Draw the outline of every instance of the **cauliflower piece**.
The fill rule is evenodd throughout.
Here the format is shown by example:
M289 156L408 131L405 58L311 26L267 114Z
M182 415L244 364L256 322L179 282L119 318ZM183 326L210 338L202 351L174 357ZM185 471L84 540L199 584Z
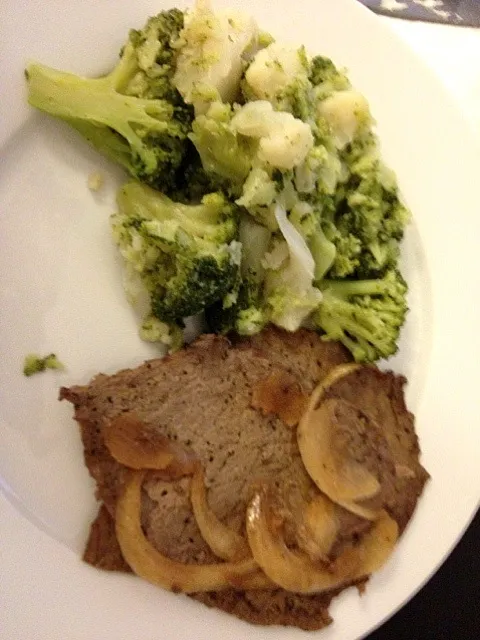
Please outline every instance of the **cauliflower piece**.
M278 270L268 271L265 282L268 303L271 315L271 321L278 326L290 331L296 331L307 317L318 307L322 299L322 292L313 285L315 265L313 257L304 239L288 219L285 209L278 205L275 208L275 215L279 228L288 248L288 260L281 262ZM266 260L272 262L272 253ZM282 253L278 250L281 258Z
M180 34L177 46L179 51L173 83L187 103L193 104L197 114L205 112L211 102L219 99L226 102L232 102L236 97L242 72L242 54L251 47L258 37L258 28L252 17L235 11L227 11L216 13L211 9L209 0L198 0L193 10L186 13L184 27Z
M306 156L313 147L314 139L310 125L294 117L290 113L274 111L272 105L266 101L256 101L248 103L239 109L231 121L231 126L239 133L248 137L259 138L258 156L259 160L279 169L290 170L302 163Z
M265 253L262 263L264 269L276 270L280 269L289 258L289 250L287 242L283 239L275 239L269 252Z
M259 167L255 167L250 172L243 186L242 197L236 200L236 204L243 206L248 209L253 207L262 206L267 206L271 205L277 194L276 184L272 180L267 172L263 169Z
M250 91L260 100L274 101L278 94L284 90L290 84L301 79L308 80L308 64L304 48L297 49L283 46L277 43L273 43L257 53L245 74L245 81Z
M318 108L318 114L326 120L331 128L335 144L337 148L342 149L348 144L352 142L358 131L371 123L371 117L368 103L365 97L357 91L353 90L337 91L329 97L319 103Z
M281 232L288 246L289 250L291 269L291 280L287 283L302 290L308 289L312 284L314 276L314 270L315 266L313 257L304 239L288 219L286 211L278 204L275 208L275 216Z

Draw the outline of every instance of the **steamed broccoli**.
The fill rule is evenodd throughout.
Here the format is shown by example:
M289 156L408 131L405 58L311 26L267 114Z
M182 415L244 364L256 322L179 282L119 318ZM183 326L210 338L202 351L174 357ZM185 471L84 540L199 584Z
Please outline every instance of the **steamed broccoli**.
M348 177L335 196L335 210L330 212L324 227L326 235L337 246L337 256L328 277L336 278L350 276L362 278L376 277L397 264L399 255L399 245L409 218L408 211L399 198L396 180L385 168L379 158L377 141L372 134L368 134L347 145L341 157L348 171Z
M30 104L67 122L106 156L120 165L137 181L125 185L118 194L118 213L111 218L114 238L126 263L126 295L146 313L140 332L143 339L162 343L175 350L181 343L184 318L204 312L211 330L251 336L270 322L293 332L302 325L316 326L327 340L340 339L359 361L370 361L393 354L406 311L406 286L398 271L399 246L409 214L399 198L395 177L383 166L367 99L353 89L345 73L324 56L309 57L304 48L284 46L261 34L252 19L235 11L213 12L209 0L197 0L191 11L167 10L149 19L143 29L131 31L115 68L103 78L87 79L32 63L27 70Z
M373 362L380 358L387 358L396 352L399 332L408 310L406 298L407 286L398 270L390 270L382 278L374 280L339 281L325 280L320 284L324 298L312 317L314 325L324 333L324 338L328 340L339 340L351 351L356 361L363 362Z
M241 335L252 335L262 330L269 320L264 304L263 295L263 284L265 273L263 261L269 247L272 235L270 231L256 222L248 214L240 217L239 232L239 240L242 245L241 276L233 288L224 298L207 309L205 315L207 324L212 332L225 334L233 331Z
M175 9L165 11L150 19L142 30L130 32L129 38L122 50L118 64L107 76L89 79L53 69L37 63L30 63L26 70L28 85L28 100L31 105L65 121L74 128L102 153L125 168L133 177L168 192L175 187L176 175L187 150L187 137L193 116L192 109L185 104L171 82L175 68L176 50L172 45L183 26L183 12Z
M44 371L48 369L57 370L62 370L65 368L63 364L54 353L52 353L44 357L39 356L36 354L30 354L25 357L23 369L23 374L28 377Z
M337 91L343 91L349 89L351 85L347 77L343 72L338 70L332 60L324 56L319 55L312 58L310 66L309 79L312 84L315 88L316 99L321 100Z
M139 333L141 339L147 342L157 342L165 345L170 352L178 350L183 344L183 327L181 323L177 322L173 322L167 323L160 320L152 315L147 315L143 320Z
M233 112L230 106L218 102L211 105L206 114L201 115L194 120L190 137L200 156L204 170L209 175L216 174L220 179L229 181L230 190L234 191L240 189L251 168L255 151L255 147L248 138L240 136L231 126Z
M206 320L212 330L223 333L234 331L241 335L251 335L260 331L267 323L272 323L289 331L296 331L303 322L318 306L323 294L313 285L314 273L314 264L312 256L302 237L288 220L285 210L277 205L274 212L281 230L273 235L268 245L270 251L264 252L265 246L257 247L255 253L257 258L263 254L260 271L244 267L242 279L233 296L233 303L229 296L206 312Z
M168 192L168 196L175 201L187 204L196 204L200 202L204 196L215 192L228 191L225 180L216 174L207 172L204 169L200 158L192 143L185 156L184 160L177 174L175 188Z
M235 285L239 277L241 245L236 241L238 230L237 211L235 205L229 204L221 194L215 193L204 196L200 205L187 205L174 202L164 195L144 185L137 183L128 183L119 192L117 199L119 212L112 217L113 234L122 255L132 271L138 275L143 286L149 294L151 315L164 323L181 325L183 318L200 313L206 307L223 298ZM150 336L152 327L148 325L145 330Z
M262 283L257 281L252 276L245 276L240 283L233 302L228 298L218 302L206 309L205 316L208 328L215 333L226 334L234 332L240 335L253 335L261 331L269 321L269 317L264 305L262 290Z

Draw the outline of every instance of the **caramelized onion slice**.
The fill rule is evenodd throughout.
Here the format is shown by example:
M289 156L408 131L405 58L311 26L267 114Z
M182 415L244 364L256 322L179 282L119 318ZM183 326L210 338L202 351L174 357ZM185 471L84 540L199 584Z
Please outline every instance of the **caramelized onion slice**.
M326 393L330 387L337 383L341 379L349 375L363 366L366 366L356 363L348 363L346 364L338 365L329 372L317 386L310 397L305 413L305 414L316 409L322 402Z
M334 563L327 568L323 563L313 561L306 553L290 550L285 543L279 527L275 526L276 519L269 491L264 487L256 492L247 509L247 531L248 539L254 558L264 571L268 577L281 587L289 591L301 593L317 593L339 587L352 580L354 576L360 569L361 559L350 551L347 558L347 551Z
M247 541L240 535L221 522L210 508L208 504L204 479L203 469L199 466L193 476L191 482L191 501L194 515L199 529L203 538L207 543L215 555L225 560L237 561L247 557L251 557L251 553Z
M302 418L298 426L297 439L303 463L309 475L320 490L336 503L344 505L370 498L377 494L380 489L380 484L376 477L366 468L341 451L335 444L336 412L337 407L345 401L338 399L328 399L321 404L319 408L307 411Z
M150 582L171 591L188 593L221 590L234 587L239 588L265 588L270 582L265 579L262 585L262 578L257 563L250 557L240 562L199 565L188 565L173 560L163 555L148 541L143 532L140 519L141 509L141 487L146 471L130 471L117 503L116 514L116 534L124 559L136 574Z
M384 511L371 529L355 547L349 547L327 568L320 563L312 561L305 553L291 550L287 547L279 529L275 525L275 517L268 489L264 487L256 492L247 509L247 531L249 543L255 559L269 578L282 587L290 591L302 593L316 593L340 587L348 583L366 576L383 565L393 549L398 535L398 529L396 524Z
M293 427L298 423L305 410L308 401L308 397L303 393L297 380L294 376L283 370L277 370L265 379L259 382L253 390L252 397L252 407L263 412L265 414L272 414L276 415L286 424Z
M358 516L367 520L372 521L376 520L379 517L380 513L379 511L362 505L352 501L338 501L337 504L345 509Z
M386 563L393 551L399 536L399 531L397 523L394 519L390 517L386 511L382 510L371 529L364 534L358 549L362 557L361 568L361 572L357 577L365 577L377 571Z
M328 561L328 556L336 540L339 530L339 522L337 516L337 506L330 500L325 495L319 494L310 502L306 506L303 512L303 516L297 532L298 545L314 560L319 560Z
M104 424L102 432L105 444L113 457L120 463L132 469L148 469L165 470L172 479L193 473L198 463L194 454L175 442L160 434L149 425L141 421L135 413L125 413Z

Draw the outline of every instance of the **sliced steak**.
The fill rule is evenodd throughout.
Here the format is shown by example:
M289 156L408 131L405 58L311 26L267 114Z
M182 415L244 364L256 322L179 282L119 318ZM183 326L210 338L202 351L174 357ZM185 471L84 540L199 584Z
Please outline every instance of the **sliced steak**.
M80 425L86 464L97 485L97 497L104 505L92 529L84 559L102 568L125 569L114 546L112 528L117 496L123 480L124 468L111 457L103 441L102 426L126 412L133 412L149 427L193 450L203 463L210 506L221 520L240 533L244 531L245 509L250 496L252 483L264 481L274 483L282 493L290 515L285 524L287 541L293 544L301 506L318 492L305 471L297 445L295 430L274 415L265 415L251 407L252 394L257 385L279 370L286 371L295 377L304 392L310 393L318 382L335 366L349 361L349 356L340 344L323 342L316 333L303 330L293 335L273 328L233 346L226 338L206 335L173 356L147 362L135 369L122 371L112 376L98 375L87 385L60 389L60 399L68 399L75 407L75 418ZM418 462L419 450L412 419L403 402L403 380L371 368L366 375L339 382L332 390L332 394L343 397L365 411L373 411L375 419L389 435L396 460L415 474L414 478L402 476L396 504L389 505L402 530L408 521L427 475ZM190 563L218 561L201 537L191 510L188 478L168 483L155 473L150 473L143 487L142 524L147 537L161 552L178 561ZM305 629L321 628L330 621L328 605L335 593L304 596L277 589L272 591L231 591L194 595L197 599L255 623L295 625ZM359 521L347 513L345 536L359 534ZM402 500L405 489L408 499Z

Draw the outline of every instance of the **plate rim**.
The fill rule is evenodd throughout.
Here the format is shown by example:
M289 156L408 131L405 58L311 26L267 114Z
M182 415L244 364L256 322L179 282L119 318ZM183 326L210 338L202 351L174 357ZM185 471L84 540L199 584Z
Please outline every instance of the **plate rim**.
M370 628L356 639L359 640L366 635L382 624L408 602L424 585L438 569L448 556L456 545L473 519L478 508L478 497L477 499L477 505L473 510L470 515L467 522L463 524L461 531L451 545L440 561L416 588L413 592L408 595L394 610L392 610L374 626ZM367 20L366 15L368 11L366 8L355 4L353 0L341 0L339 4L343 4L345 7L350 4L352 12L359 10L365 13L365 19ZM392 39L396 40L396 46L400 46L405 50L411 51L405 44L394 32L388 25L383 25L382 30L390 30ZM442 91L446 102L454 105L453 99L448 94L446 90L442 86ZM434 74L424 65L424 72L432 75ZM478 148L477 144L472 143L475 148ZM440 84L437 79L436 81L440 89ZM373 15L371 24L373 25L374 16ZM322 4L327 4L324 0ZM456 105L454 110L457 111Z

